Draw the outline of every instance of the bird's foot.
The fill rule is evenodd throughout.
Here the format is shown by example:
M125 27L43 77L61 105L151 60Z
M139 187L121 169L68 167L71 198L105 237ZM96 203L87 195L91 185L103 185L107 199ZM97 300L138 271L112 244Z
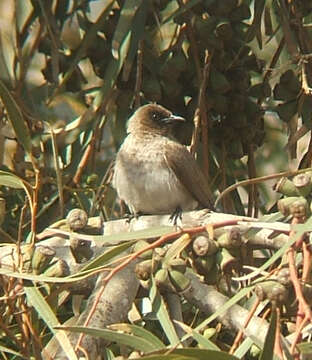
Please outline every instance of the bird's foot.
M182 212L183 212L181 207L179 205L170 216L169 221L173 223L174 226L178 225L177 224L178 219L182 220Z
M129 213L125 215L126 222L129 223L132 221L130 220L136 219L136 220L143 214L140 212L136 212L138 213Z

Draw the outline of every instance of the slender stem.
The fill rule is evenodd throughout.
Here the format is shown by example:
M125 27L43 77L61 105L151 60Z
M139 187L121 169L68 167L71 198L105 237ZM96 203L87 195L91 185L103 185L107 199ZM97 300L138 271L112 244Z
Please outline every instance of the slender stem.
M253 305L248 314L248 316L245 320L243 327L244 328L246 328L254 315L257 308L260 303L260 300L257 298ZM244 334L243 330L240 330L236 336L232 346L229 352L229 354L234 354L234 353L238 346Z

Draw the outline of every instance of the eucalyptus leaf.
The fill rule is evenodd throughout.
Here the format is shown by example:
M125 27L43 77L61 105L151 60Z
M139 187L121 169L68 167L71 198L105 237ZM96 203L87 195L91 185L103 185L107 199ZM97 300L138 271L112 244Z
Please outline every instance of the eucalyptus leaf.
M64 86L73 73L77 65L81 59L85 56L85 52L92 43L96 37L97 33L101 28L107 19L107 17L115 1L111 0L106 2L106 6L104 7L102 12L96 21L85 34L85 35L80 45L75 54L75 56L68 70L65 74L62 83L60 84L60 88Z
M166 235L175 231L175 228L172 226L157 226L151 227L146 229L128 232L123 232L115 234L109 235L93 236L93 240L100 245L112 244L116 244L124 241L153 238L161 236Z
M2 352L14 355L23 359L28 359L25 357L21 354L7 347L0 345L0 352Z
M23 189L25 186L23 180L17 176L11 173L4 171L0 170L0 185L10 187L16 189Z
M272 308L270 325L268 330L263 348L261 355L259 360L272 360L275 358L278 360L278 358L274 356L274 345L276 336L277 316L276 309Z
M122 324L114 324L109 326L110 329L119 331L123 331L134 335L140 337L153 345L154 349L162 349L166 348L165 344L164 344L151 332L147 330L143 327L142 326L134 325L124 323Z
M192 337L197 341L199 345L205 349L211 350L220 351L220 350L217 345L216 345L210 340L205 337L198 332L194 330L192 332Z
M12 173L0 170L0 185L9 187L15 189L22 189L26 192L27 196L30 206L32 206L31 186L26 182L24 181L19 177Z
M123 73L123 80L126 81L128 80L134 59L137 54L139 41L143 38L144 34L145 24L150 4L149 0L144 0L134 16L133 23L131 29L131 38L127 55L124 66Z
M29 154L31 153L31 139L29 130L25 122L21 111L14 98L3 82L0 79L0 97L5 108L8 114L9 119L12 126L16 135L18 142L24 147L25 151Z
M128 35L131 28L131 25L134 19L135 15L142 3L142 0L126 0L122 8L119 20L116 28L112 42L112 53L115 59L119 60L121 49L121 45L125 40ZM148 0L143 1L148 2Z
M153 345L141 337L136 336L106 329L88 327L76 326L56 326L55 329L65 330L74 332L83 333L94 337L98 337L102 338L111 342L115 342L120 345L128 346L139 351L148 352L153 351L154 347Z
M168 350L159 352L157 352L157 355L149 355L141 357L140 359L145 360L152 360L160 359L168 360L180 360L184 359L191 360L205 360L209 359L218 360L237 360L238 358L225 352L211 350L191 348L186 348L182 349L176 349L172 350L167 354ZM170 353L170 357L166 357L169 355Z
M78 360L77 356L71 344L65 331L59 330L55 330L56 326L60 325L58 320L55 315L53 311L42 295L40 291L35 287L24 287L24 289L29 305L33 306L39 315L44 321L51 331L54 334L63 350L69 360Z
M4 55L4 45L1 36L0 37L0 78L1 80L6 82L10 81L10 77L9 68L6 59Z
M152 308L156 315L162 327L164 332L169 340L172 347L176 346L180 341L178 335L177 337L176 331L168 312L165 303L156 286L155 280L152 278L152 285L150 289L150 299L152 304Z
M81 269L81 272L88 271L98 267L103 266L109 261L126 250L130 247L136 242L132 240L113 247L94 259ZM78 274L74 274L79 276L79 272Z

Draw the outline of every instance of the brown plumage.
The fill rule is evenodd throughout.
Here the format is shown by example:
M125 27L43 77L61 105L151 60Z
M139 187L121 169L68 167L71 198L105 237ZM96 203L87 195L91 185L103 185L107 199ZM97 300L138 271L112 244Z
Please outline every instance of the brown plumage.
M149 104L139 108L129 120L127 135L117 155L114 171L113 184L117 191L119 197L126 202L132 214L142 213L147 214L166 214L175 213L178 209L185 210L195 210L198 206L212 208L212 197L205 177L194 159L185 146L181 144L173 137L173 125L180 121L185 121L182 117L176 116L162 106L154 104Z

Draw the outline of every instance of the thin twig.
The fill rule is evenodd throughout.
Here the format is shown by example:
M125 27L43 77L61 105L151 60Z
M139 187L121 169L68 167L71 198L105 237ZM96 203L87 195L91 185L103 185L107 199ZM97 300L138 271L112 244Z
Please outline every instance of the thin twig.
M247 327L255 312L260 302L259 298L257 298L253 305L248 314L248 316L245 320L243 327L244 328L246 328ZM232 346L229 352L229 354L234 354L234 353L240 342L244 334L243 330L240 330L236 336Z
M248 190L248 209L247 216L252 216L257 217L257 211L258 207L257 205L258 201L257 196L257 189L256 184L251 184ZM253 145L249 143L248 148L248 176L249 178L253 178L257 177L255 162L254 155Z
M302 278L302 282L304 283L308 283L310 282L311 274L311 269L312 263L311 265L312 259L311 252L310 248L305 241L302 245L303 255L303 263Z
M64 201L63 186L62 173L59 164L59 158L58 149L57 145L54 131L52 126L50 126L51 139L53 152L54 164L55 167L57 184L59 196L60 216L60 218L64 218Z
M89 214L90 217L94 216L95 211L97 207L97 202L99 201L100 197L104 195L103 187L105 191L105 188L108 189L108 187L104 185L110 184L113 172L114 162L115 161L111 161L108 166L106 171L101 181L95 194L94 199L91 206Z
M220 194L217 198L215 202L214 207L218 206L217 205L224 196L233 191L237 188L241 186L246 186L266 181L273 179L277 179L283 177L295 176L293 175L304 173L312 170L312 168L305 168L307 169L303 169L292 171L287 171L269 175L255 178L241 181L234 184L230 186Z
M25 213L27 206L25 202L21 210L19 221L18 231L17 242L17 248L19 253L20 245L22 242L22 230L23 226L22 226L24 221Z
M274 349L274 353L282 360L283 360L283 354L281 345L281 341L280 324L280 310L277 306L276 309L276 327L275 338Z
M192 139L191 146L191 153L194 154L198 143L200 129L201 130L203 147L203 171L209 181L209 158L208 135L208 122L206 100L206 94L207 84L209 76L212 57L212 52L210 55L206 49L205 64L202 73L202 79L199 91L199 95L198 104L194 117L194 124L195 126Z
M134 92L135 99L134 104L135 109L137 109L140 105L140 94L142 86L143 76L143 45L144 43L142 39L141 39L138 44L137 57L136 76L136 80Z
M308 315L306 315L303 319L300 324L296 330L295 334L291 347L290 351L294 356L295 349L297 344L300 340L301 336L301 333L304 327L308 321Z
M305 315L305 318L310 321L312 320L312 313L310 308L308 304L305 299L302 291L300 282L297 276L297 272L295 262L295 252L293 248L290 248L287 252L287 256L289 265L290 277L292 281L294 288L297 300L298 300L298 308L297 319L301 317L302 316L301 311L303 311ZM302 323L301 319L296 323L300 328Z
M33 241L32 239L33 243L35 239L34 235L36 234L36 223L37 217L38 201L39 191L41 184L41 176L39 168L37 166L35 161L32 162L34 168L35 176L35 185L33 189L32 206L32 211L31 228L33 235Z
M94 146L95 145L96 131L92 133L93 134L89 144L88 145L81 159L77 168L77 170L73 178L73 183L76 185L78 185L83 172L88 163L90 157L91 157Z

